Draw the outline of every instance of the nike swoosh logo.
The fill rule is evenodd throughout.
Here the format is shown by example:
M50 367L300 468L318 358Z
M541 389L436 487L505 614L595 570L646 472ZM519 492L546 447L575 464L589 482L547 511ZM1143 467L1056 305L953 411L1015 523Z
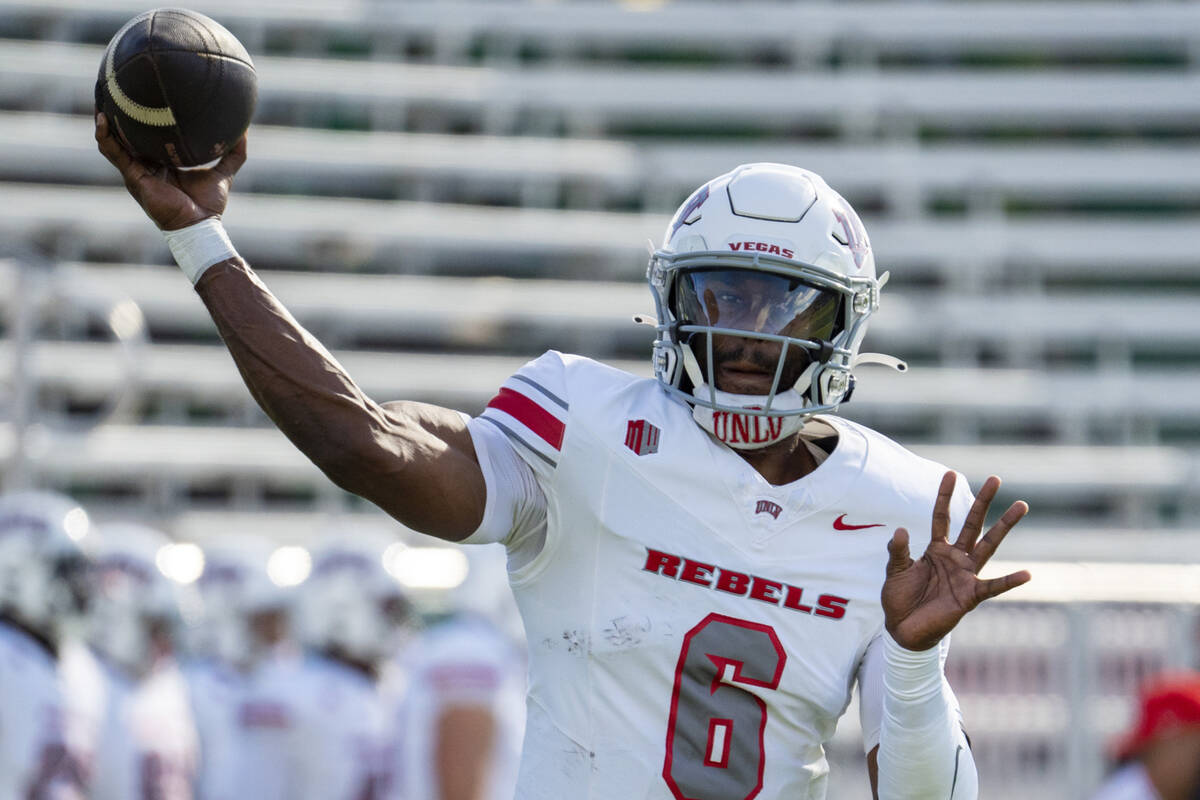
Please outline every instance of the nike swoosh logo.
M840 531L853 531L886 526L882 523L859 525L855 525L844 523L845 514L841 514L833 523L833 529Z

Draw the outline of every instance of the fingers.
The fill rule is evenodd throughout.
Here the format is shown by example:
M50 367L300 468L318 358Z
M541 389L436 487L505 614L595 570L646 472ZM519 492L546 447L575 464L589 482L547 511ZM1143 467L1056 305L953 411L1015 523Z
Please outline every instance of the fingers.
M950 524L950 501L953 494L956 481L956 472L948 471L943 476L939 488L933 511L931 533L932 540L939 540L947 541Z
M101 112L96 114L95 140L97 141L99 152L124 174L133 160L127 151L123 148L109 129L105 114Z
M913 562L910 555L909 546L909 534L905 528L897 528L887 546L889 558L885 573L889 576L901 572L908 568Z
M970 553L986 521L988 510L1001 484L1000 478L993 475L986 480L977 495L967 516L962 529L954 546L965 552Z
M1026 583L1032 578L1031 574L1026 570L1021 570L1001 577L979 582L976 592L979 602L992 598Z
M241 139L235 145L218 163L213 169L223 176L231 179L245 162L247 157L247 136L243 135Z
M152 174L145 164L136 159L124 148L110 130L105 114L99 112L96 116L95 136L100 153L119 170L129 191L136 196L136 187L139 181L148 175Z
M971 557L975 564L977 573L985 565L1008 533L1029 511L1028 505L1023 501L1017 501L1012 504L973 549Z

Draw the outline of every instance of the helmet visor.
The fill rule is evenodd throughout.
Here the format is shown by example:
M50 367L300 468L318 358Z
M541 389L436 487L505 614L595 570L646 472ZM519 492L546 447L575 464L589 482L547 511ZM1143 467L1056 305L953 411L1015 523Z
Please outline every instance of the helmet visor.
M832 340L837 324L840 295L834 291L807 284L798 278L746 269L705 269L685 271L679 275L676 285L676 313L683 324L706 326L824 341Z

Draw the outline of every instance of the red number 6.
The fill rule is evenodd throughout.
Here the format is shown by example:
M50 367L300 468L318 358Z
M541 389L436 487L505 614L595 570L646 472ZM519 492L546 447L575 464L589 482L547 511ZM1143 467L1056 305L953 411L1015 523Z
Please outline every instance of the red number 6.
M707 616L685 635L676 671L667 732L663 777L677 800L752 800L762 789L765 761L763 739L768 714L763 699L738 685L777 689L787 658L775 631L769 626L714 613Z

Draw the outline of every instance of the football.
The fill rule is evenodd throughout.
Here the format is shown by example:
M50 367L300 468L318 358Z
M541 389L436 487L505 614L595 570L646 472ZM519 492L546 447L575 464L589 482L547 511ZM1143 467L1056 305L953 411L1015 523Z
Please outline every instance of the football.
M100 68L95 90L97 110L104 112L118 138L130 152L145 160L182 169L210 168L239 141L251 122L257 95L256 72L248 52L232 33L210 18L187 9L165 8L145 12L128 21L108 43Z

